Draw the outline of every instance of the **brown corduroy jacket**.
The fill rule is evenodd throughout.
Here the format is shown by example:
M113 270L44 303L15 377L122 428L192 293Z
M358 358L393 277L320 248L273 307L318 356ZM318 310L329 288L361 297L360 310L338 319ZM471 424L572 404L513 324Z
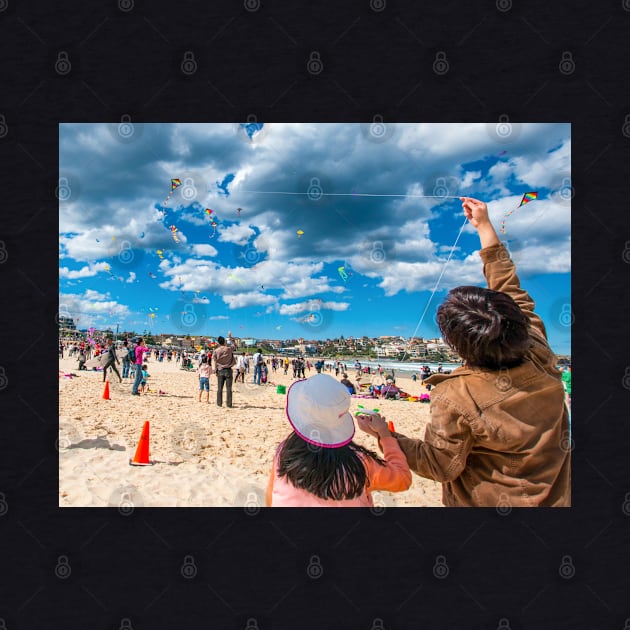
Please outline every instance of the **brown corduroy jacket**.
M489 288L509 294L530 320L532 345L524 363L514 368L499 370L458 368L448 375L437 374L424 381L435 386L431 393L431 420L426 429L424 440L410 438L398 433L394 433L412 471L422 476L443 483L443 504L450 507L569 507L571 503L570 439L568 418L560 372L556 367L556 358L549 346L543 321L533 312L534 302L520 286L514 265L502 243L480 251Z

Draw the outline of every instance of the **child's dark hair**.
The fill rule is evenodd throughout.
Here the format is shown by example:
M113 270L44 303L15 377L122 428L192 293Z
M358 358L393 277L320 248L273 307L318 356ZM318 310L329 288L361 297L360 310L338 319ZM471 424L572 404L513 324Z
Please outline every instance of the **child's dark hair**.
M529 332L529 321L516 302L508 295L501 292L474 286L461 286L452 289L437 311L437 320L444 339L470 366L497 369L514 367L522 362L531 344Z
M319 447L307 442L293 431L281 445L278 457L278 475L287 479L294 487L303 489L324 500L348 500L360 496L363 492L368 481L365 465L360 455L367 455L384 467L385 463L376 453L353 442L338 448L329 448Z
M148 366L147 364L142 364L141 369L146 370Z
M203 364L207 364L208 362L208 357L205 355L201 357L201 363Z

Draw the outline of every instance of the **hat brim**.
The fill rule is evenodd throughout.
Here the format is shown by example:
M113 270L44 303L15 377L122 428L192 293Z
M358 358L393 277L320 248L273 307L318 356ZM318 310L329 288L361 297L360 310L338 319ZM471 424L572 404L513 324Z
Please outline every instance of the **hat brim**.
M286 412L287 418L295 433L308 443L325 448L339 448L351 443L355 433L355 424L351 415L348 411L341 418L338 426L332 429L321 426L311 414L305 409L293 402L294 398L290 395L293 388L299 389L307 379L300 379L291 384L287 391L286 404ZM320 435L320 440L313 439L314 429Z

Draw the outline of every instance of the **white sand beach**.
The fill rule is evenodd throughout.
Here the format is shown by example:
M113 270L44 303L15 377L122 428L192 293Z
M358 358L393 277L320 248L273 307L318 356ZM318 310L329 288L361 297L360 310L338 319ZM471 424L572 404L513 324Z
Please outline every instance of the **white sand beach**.
M196 373L183 371L175 361L160 363L153 359L148 362L150 392L139 396L131 396L132 379L125 379L121 385L115 375L110 376L110 400L102 399L104 388L101 371L77 371L77 360L66 358L59 361L59 369L64 373L74 373L76 377L59 379L59 506L64 507L118 507L122 510L134 507L248 507L254 510L265 506L265 492L275 448L291 432L285 413L286 396L277 393L277 384L289 385L293 381L291 369L286 377L281 369L269 373L269 383L259 386L253 384L253 372L246 376L246 384L234 384L233 408L216 407L216 376L210 378L210 404L198 401L198 379ZM429 418L429 405L417 402L352 398L351 413L357 412L359 404L379 408L386 419L394 422L396 430L409 436L422 438ZM375 506L441 507L441 484L414 475L411 489L401 493L373 492ZM154 465L142 467L130 466L145 420L150 422L150 458ZM397 377L397 384L412 395L427 393L419 381ZM377 451L376 440L357 429L354 441Z

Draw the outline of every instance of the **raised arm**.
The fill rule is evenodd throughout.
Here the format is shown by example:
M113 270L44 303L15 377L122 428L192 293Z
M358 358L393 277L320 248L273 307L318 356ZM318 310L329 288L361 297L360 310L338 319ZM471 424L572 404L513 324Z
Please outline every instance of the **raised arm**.
M546 330L541 318L534 312L535 304L533 300L526 291L521 288L514 263L511 259L507 250L500 240L489 218L486 204L479 200L467 197L461 197L462 203L465 215L471 224L476 228L480 239L481 249L480 254L483 264L483 271L489 289L502 292L510 295L530 321L530 327L547 340Z

